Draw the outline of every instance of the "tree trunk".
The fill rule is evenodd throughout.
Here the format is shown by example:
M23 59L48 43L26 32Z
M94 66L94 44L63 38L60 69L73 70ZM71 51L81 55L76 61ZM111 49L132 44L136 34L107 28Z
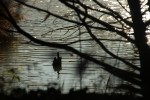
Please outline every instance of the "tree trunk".
M141 78L141 84L142 94L144 98L145 99L150 100L150 92L149 94L150 88L150 78L149 80L150 74L150 49L147 43L146 32L145 34L146 28L142 19L141 9L140 0L128 0L129 5L132 19L133 23L134 36L135 36L136 45L139 51L140 62L141 66L140 72Z

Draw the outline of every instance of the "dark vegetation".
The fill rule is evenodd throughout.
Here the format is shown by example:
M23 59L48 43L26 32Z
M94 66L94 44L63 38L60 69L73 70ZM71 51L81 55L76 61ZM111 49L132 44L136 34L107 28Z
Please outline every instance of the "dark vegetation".
M141 100L141 97L136 97L132 95L128 94L112 94L114 93L110 94L103 94L91 93L87 93L86 88L85 89L73 91L73 90L72 88L68 94L62 94L59 89L50 88L46 91L38 90L35 91L33 90L27 93L24 89L14 89L12 92L9 96L5 94L1 93L0 96L0 100Z
M8 0L1 0L0 3L0 40L4 41L8 41L12 35L11 32L17 32L23 35L31 41L39 45L63 49L70 51L84 59L85 59L99 65L103 69L113 75L131 84L131 85L122 86L123 89L128 89L132 93L137 94L141 94L145 99L149 100L150 90L150 81L148 77L150 74L150 65L149 61L150 57L150 49L147 43L148 41L146 32L149 28L150 20L143 20L143 16L149 11L147 9L141 10L143 6L146 6L146 4L142 5L144 3L139 0L126 0L128 9L118 0L116 0L122 9L130 15L125 18L118 12L114 10L102 3L97 0L91 1L100 8L103 10L95 9L91 7L84 4L84 0L57 0L62 4L75 12L74 16L78 17L79 21L70 19L65 17L31 5L24 2L20 0L15 0L12 2ZM94 42L98 44L102 49L105 52L113 58L123 63L133 70L131 71L125 70L106 63L101 60L95 58L88 54L79 51L67 44L62 44L55 42L51 42L45 41L35 38L30 34L21 28L17 23L21 18L19 14L12 9L10 4L14 4L14 1L18 8L20 5L25 6L31 9L34 9L40 12L43 12L47 14L44 19L45 22L50 15L58 19L63 20L67 22L72 23L78 28L84 27L86 31ZM101 98L105 100L110 99L117 99L130 100L137 99L130 95L124 94L126 95L112 94L105 94L85 93L87 92L82 90L71 92L68 94L61 94L59 90L51 89L47 91L32 91L28 93L24 92L18 96L15 93L15 91L20 93L24 90L16 90L9 96L4 95L6 94L1 94L1 98L5 100L12 98L16 99L22 98L20 99L27 98L39 99L43 98L47 99L52 96L55 99L78 99L97 99ZM124 42L130 42L136 50L137 55L138 53L140 63L140 67L132 63L131 61L117 55L112 52L103 44L102 39L97 38L92 30L96 30L107 31L113 33L122 37ZM114 19L107 22L100 18L104 15L110 16ZM91 10L102 15L98 18L95 16L88 13L89 10ZM87 68L79 68L79 71L83 71ZM15 31L12 31L14 27ZM128 30L134 30L130 32ZM138 88L134 87L137 86Z
M11 23L0 14L0 43L5 42L11 42L13 39L13 35L12 37L13 33L12 35L13 29L12 31L13 25ZM21 20L22 18L21 14L18 12L17 11L17 10L20 5L17 3L12 2L12 0L2 0L0 1L4 3L2 4L8 8L8 10L13 17L16 21L17 22ZM7 14L2 6L0 6L0 12L4 14L4 15L8 15Z

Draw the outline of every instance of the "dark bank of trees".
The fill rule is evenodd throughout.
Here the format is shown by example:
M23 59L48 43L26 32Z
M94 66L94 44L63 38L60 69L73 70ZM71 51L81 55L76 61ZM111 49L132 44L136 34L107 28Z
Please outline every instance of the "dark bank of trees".
M149 69L150 64L149 62L150 56L150 52L148 44L148 32L150 23L149 18L145 17L148 13L148 7L144 0L117 0L107 1L103 2L99 0L62 0L58 0L59 3L64 4L62 5L71 11L67 14L66 11L64 14L60 15L57 13L46 10L39 7L34 6L28 3L24 2L20 0L15 0L12 2L18 2L19 5L25 6L31 9L36 9L40 14L41 12L46 14L43 21L47 21L47 19L51 16L55 18L54 20L58 19L68 23L70 23L74 26L68 26L49 31L52 32L63 29L67 29L68 31L76 29L80 34L77 36L83 36L85 32L91 37L90 39L99 45L103 51L109 55L112 58L125 64L128 68L132 69L131 71L123 69L120 67L116 67L108 63L101 60L95 58L89 54L79 51L75 48L74 48L69 45L78 42L84 41L85 40L74 41L69 44L61 44L56 42L44 41L40 39L35 38L29 33L24 30L18 25L16 20L8 8L3 1L0 1L0 5L4 12L0 12L1 16L9 22L14 27L16 31L23 35L33 42L40 45L45 46L68 50L81 57L87 60L98 64L101 68L115 76L116 76L131 84L123 88L128 89L133 92L142 94L146 99L150 98L149 95L150 85L149 87L150 82L148 77L150 76ZM127 59L113 52L104 44L103 40L113 41L117 41L123 43L129 43L133 46L133 50L138 56L138 60L140 61L140 65L132 63L131 59ZM103 37L99 37L95 34L95 30L99 30L99 32L108 32L108 35L115 34L116 37L122 37L118 39L112 39L110 36L109 39L103 39ZM85 68L81 68L80 71L86 70ZM84 32L79 31L83 27ZM75 20L72 16L76 17ZM117 9L114 8L117 7Z

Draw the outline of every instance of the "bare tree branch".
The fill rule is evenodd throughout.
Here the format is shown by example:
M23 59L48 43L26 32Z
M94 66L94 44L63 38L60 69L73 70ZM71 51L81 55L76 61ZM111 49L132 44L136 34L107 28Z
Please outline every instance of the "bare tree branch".
M0 14L10 22L11 22L15 29L19 31L18 32L26 37L30 40L34 42L43 46L45 46L57 48L64 49L72 52L83 58L93 62L99 65L101 65L101 69L102 68L107 71L116 76L128 81L129 82L134 83L132 84L140 85L141 83L139 79L139 75L138 75L134 73L128 72L124 70L117 68L114 67L108 64L98 60L92 57L87 55L87 54L79 52L79 51L69 46L62 44L51 42L42 41L42 40L34 38L33 36L26 32L18 26L14 19L11 15L8 10L2 2L0 0L0 5L4 8L7 14L7 16L0 12Z

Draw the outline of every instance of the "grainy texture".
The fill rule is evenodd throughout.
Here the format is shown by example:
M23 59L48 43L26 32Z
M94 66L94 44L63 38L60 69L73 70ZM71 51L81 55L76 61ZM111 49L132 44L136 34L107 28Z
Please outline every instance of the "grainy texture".
M105 92L108 87L108 81L110 86L115 86L123 81L109 74L100 68L101 66L96 65L91 62L86 62L88 63L87 68L81 76L77 74L77 68L80 62L81 62L81 58L72 53L67 51L54 48L47 47L41 46L36 46L35 44L29 43L28 44L29 40L19 34L14 34L17 40L10 42L11 45L1 46L0 57L0 77L4 77L4 80L0 80L0 82L4 82L4 90L8 91L15 87L19 87L26 88L26 90L38 89L42 89L46 90L48 86L54 85L49 83L57 82L61 85L56 85L56 89L59 86L63 88L63 92L68 92L69 89L73 87L77 90L86 86L92 91L99 92ZM51 17L44 22L42 22L45 16L45 13L40 13L36 10L32 10L26 7L23 7L23 11L25 19L19 24L25 30L37 38L41 38L46 41L62 43L69 43L77 40L84 39L91 39L91 37L86 33L80 37L78 32L72 33L76 30L72 30L67 33L66 34L67 30L56 31L52 33L51 32L47 33L50 30L58 28L63 26L72 25L72 24L59 20L56 20L54 23L55 18ZM121 62L114 59L104 52L95 42L90 40L91 41L84 41L69 45L79 50L89 54L98 59L108 63L116 67L123 69L131 70ZM106 47L108 47L110 51L121 57L127 58L135 58L133 48L129 43L107 41L103 41ZM46 0L48 1L41 0L37 0L32 4L42 8L51 10L58 13L65 11L62 5L58 6L57 1L53 0ZM59 52L62 59L62 70L60 71L59 78L57 73L53 70L52 63L53 59L56 55L57 52ZM122 39L121 37L111 34L108 32L99 31L95 31L94 34L98 37L105 38ZM130 61L134 63L140 64L139 61ZM80 30L84 32L84 29ZM60 12L58 9L61 9ZM26 2L29 3L31 2Z

